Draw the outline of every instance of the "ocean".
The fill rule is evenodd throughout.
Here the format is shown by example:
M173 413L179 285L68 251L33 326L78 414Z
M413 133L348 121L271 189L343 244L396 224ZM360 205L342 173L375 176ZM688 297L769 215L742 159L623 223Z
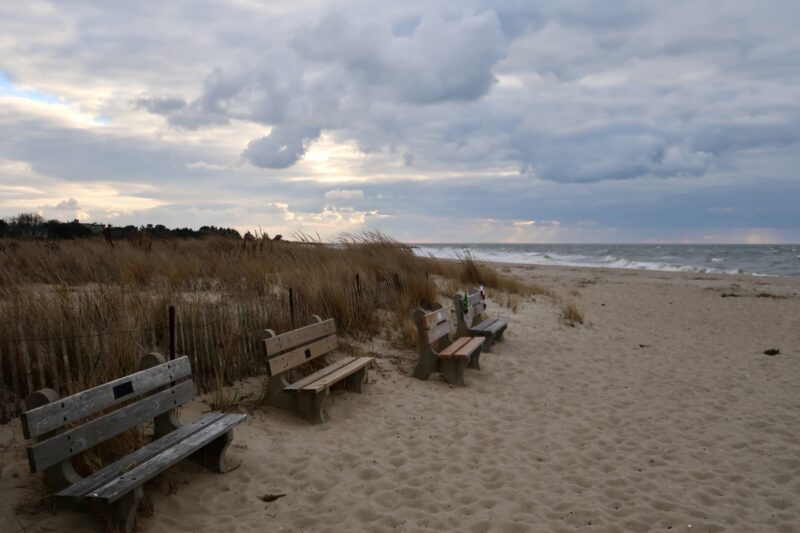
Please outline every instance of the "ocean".
M433 256L439 258L455 258L466 250L477 260L523 264L579 266L708 273L743 274L759 276L800 276L800 245L767 245L625 244L418 244L414 249L417 254Z

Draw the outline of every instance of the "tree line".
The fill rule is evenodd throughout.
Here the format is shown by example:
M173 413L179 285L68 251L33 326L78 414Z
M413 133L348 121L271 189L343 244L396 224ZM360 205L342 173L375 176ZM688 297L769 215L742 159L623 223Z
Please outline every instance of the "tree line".
M39 213L22 213L16 216L0 220L0 238L45 239L61 240L86 238L98 235L115 240L124 239L138 235L145 234L154 238L200 238L208 236L219 236L241 240L242 236L236 229L214 226L203 226L196 230L189 228L168 228L162 224L138 226L131 225L121 226L115 226L110 224L82 223L77 220L69 222L63 222L56 219L45 220ZM249 233L245 235L246 239Z

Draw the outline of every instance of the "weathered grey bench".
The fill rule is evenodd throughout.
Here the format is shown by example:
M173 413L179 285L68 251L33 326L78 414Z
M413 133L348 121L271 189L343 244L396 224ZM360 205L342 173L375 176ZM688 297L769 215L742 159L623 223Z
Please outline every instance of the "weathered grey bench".
M507 328L508 324L507 320L500 318L491 318L481 319L486 308L484 291L478 289L474 289L467 293L466 303L463 295L455 295L453 299L457 321L457 335L462 336L481 336L485 338L484 351L490 352L493 343L502 341L503 334Z
M480 369L479 358L484 337L463 337L451 342L449 336L451 325L449 319L451 308L444 308L440 306L432 311L417 309L414 313L414 318L418 333L419 351L419 358L413 373L414 377L425 380L434 372L438 372L445 380L454 385L465 386L464 373L466 368Z
M143 484L182 460L190 456L212 470L221 473L226 471L225 452L233 437L233 428L247 417L241 414L208 413L185 425L178 424L175 408L195 398L195 386L191 378L189 358L185 356L166 362L160 354L152 353L141 358L138 372L62 399L51 388L38 391L25 400L27 409L21 417L24 437L38 441L27 449L31 473L42 472L55 493L53 499L58 507L88 510L92 512L107 511L115 528L128 532L133 530L137 507L143 495ZM154 438L150 443L86 477L80 476L73 467L71 458L127 430L152 419L154 427Z
M373 361L373 357L345 357L314 372L290 384L287 375L288 371L303 366L333 351L339 345L334 319L323 320L314 314L311 324L277 336L273 330L265 330L262 341L267 361L268 380L266 403L281 408L293 410L313 423L323 423L329 418L328 411L330 404L330 390L333 385L342 381L349 390L360 393L367 380L367 366Z

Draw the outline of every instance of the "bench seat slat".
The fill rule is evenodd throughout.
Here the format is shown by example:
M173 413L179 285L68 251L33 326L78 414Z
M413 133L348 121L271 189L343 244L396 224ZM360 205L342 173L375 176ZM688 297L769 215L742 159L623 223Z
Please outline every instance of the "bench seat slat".
M155 440L135 451L59 492L54 498L77 503L87 493L105 484L134 467L150 459L163 451L224 416L221 412L206 413L206 414L160 438Z
M138 486L143 484L167 469L190 455L225 433L245 419L247 415L243 414L227 414L172 446L112 480L108 483L90 492L85 496L85 500L92 502L112 503Z
M456 355L456 352L465 344L470 340L470 337L463 337L456 340L440 352L439 353L439 357L445 358L448 357L461 357L461 355Z
M489 318L470 328L470 329L482 331L485 330L489 330L491 325L499 320L496 318Z
M467 342L462 345L456 352L455 355L469 357L474 352L482 346L485 341L484 337L470 337Z
M31 472L39 472L119 434L128 429L189 401L196 395L193 380L187 380L173 387L137 401L79 426L54 436L28 448L28 455Z
M55 402L24 412L21 417L24 436L28 438L35 438L75 421L92 415L102 410L124 402L190 375L191 369L188 356L183 356L174 360L149 368L67 397Z
M508 325L507 321L500 319L496 319L487 326L481 329L481 331L489 332L495 335L500 331L505 329ZM477 329L477 325L476 327L471 329Z
M317 371L295 382L284 388L284 391L294 391L302 389L307 385L317 380L322 378L344 366L354 360L354 357L346 357L333 363L328 366Z
M508 327L508 322L504 320L500 319L499 319L491 325L489 329L494 333L496 333L499 331L503 330Z
M346 365L322 378L305 386L302 390L312 390L318 393L336 383L360 370L370 363L375 358L369 357L358 357L351 361Z

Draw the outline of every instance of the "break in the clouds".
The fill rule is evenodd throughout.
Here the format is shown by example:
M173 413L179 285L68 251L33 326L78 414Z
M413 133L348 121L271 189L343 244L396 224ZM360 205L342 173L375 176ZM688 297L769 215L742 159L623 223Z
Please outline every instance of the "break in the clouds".
M331 236L348 229L379 228L413 241L800 241L800 183L796 169L800 167L800 4L790 1L523 1L409 2L323 1L229 2L25 2L0 6L0 217L32 209L52 217L176 225L223 224L287 234L296 229Z

